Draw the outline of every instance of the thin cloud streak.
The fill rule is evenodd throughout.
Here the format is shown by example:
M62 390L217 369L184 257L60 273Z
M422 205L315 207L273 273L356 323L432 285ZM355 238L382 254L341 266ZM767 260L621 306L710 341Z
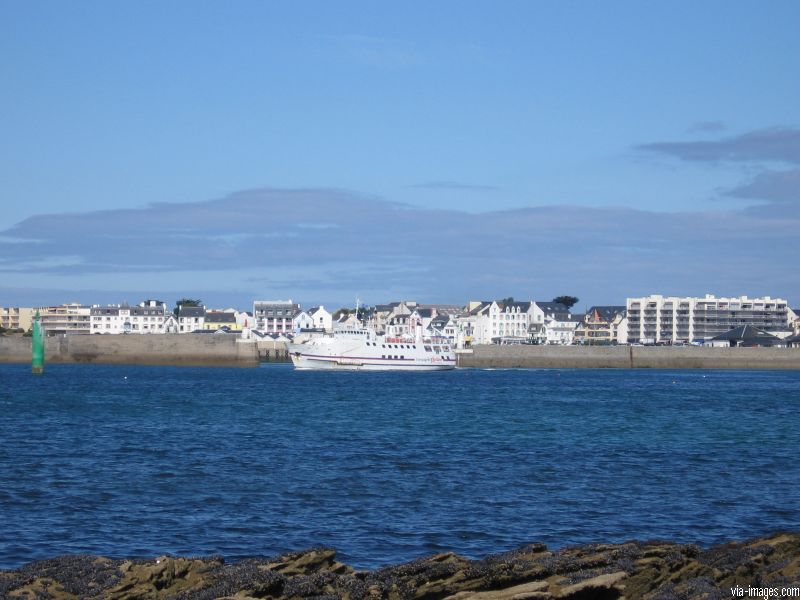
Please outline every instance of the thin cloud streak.
M473 191L497 191L501 188L495 186L463 183L454 181L432 181L408 186L415 189L440 190Z
M637 145L638 150L666 155L686 161L701 162L782 162L792 164L800 164L800 129L784 127L773 127L719 140L686 142L662 142Z

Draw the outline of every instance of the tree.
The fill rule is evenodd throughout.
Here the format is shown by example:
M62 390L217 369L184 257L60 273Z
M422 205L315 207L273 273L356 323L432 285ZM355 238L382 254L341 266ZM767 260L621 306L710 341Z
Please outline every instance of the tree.
M176 301L176 305L173 311L174 315L177 316L179 312L181 306L193 307L197 307L202 306L202 299L195 299L183 298Z
M568 309L575 305L579 301L579 297L569 296L559 296L554 298L553 302L562 304L568 308Z
M516 301L515 300L512 296L508 296L510 297L505 298L500 301L501 304L506 305L512 304Z

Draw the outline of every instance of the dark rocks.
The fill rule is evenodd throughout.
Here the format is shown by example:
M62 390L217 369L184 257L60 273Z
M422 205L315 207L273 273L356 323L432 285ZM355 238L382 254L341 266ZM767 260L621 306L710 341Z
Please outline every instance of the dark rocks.
M317 548L270 558L254 558L227 565L221 557L198 558L162 557L151 560L115 560L92 556L66 556L30 563L14 571L0 571L0 598L35 600L156 600L273 599L286 598L316 600L480 600L587 599L608 600L640 598L655 600L679 598L700 599L730 598L732 587L800 587L800 534L782 534L749 542L726 544L702 551L695 546L659 542L577 546L551 552L544 545L534 544L479 560L469 560L451 553L440 554L369 572L358 572L335 560L335 551L329 548Z

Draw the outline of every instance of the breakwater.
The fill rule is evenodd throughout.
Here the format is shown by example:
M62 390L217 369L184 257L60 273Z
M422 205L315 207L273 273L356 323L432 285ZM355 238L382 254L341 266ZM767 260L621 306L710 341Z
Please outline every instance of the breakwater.
M52 364L93 363L98 364L207 366L254 367L259 364L259 351L255 342L241 339L238 334L160 334L156 335L73 335L49 337L45 339L45 362ZM12 336L0 337L0 363L31 363L31 338Z
M779 369L800 370L800 348L739 348L614 346L516 346L478 345L457 354L458 366L462 368L577 368L724 369ZM46 362L53 364L93 363L103 364L213 366L252 367L261 362L289 362L285 342L244 340L237 334L165 334L161 335L80 335L50 337L45 340ZM31 338L12 336L0 336L0 363L31 363Z
M685 347L605 346L520 346L478 345L465 352L458 352L458 367L495 368L617 368L621 369L640 368L665 369L800 369L800 348L748 348L740 347L722 348L689 346Z

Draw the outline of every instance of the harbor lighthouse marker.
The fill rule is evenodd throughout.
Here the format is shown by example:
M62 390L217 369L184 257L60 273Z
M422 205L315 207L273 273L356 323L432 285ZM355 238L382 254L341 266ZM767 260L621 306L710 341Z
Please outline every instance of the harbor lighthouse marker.
M32 336L32 374L43 374L44 370L44 360L45 356L44 345L44 340L43 333L40 321L40 315L38 309L33 319Z

